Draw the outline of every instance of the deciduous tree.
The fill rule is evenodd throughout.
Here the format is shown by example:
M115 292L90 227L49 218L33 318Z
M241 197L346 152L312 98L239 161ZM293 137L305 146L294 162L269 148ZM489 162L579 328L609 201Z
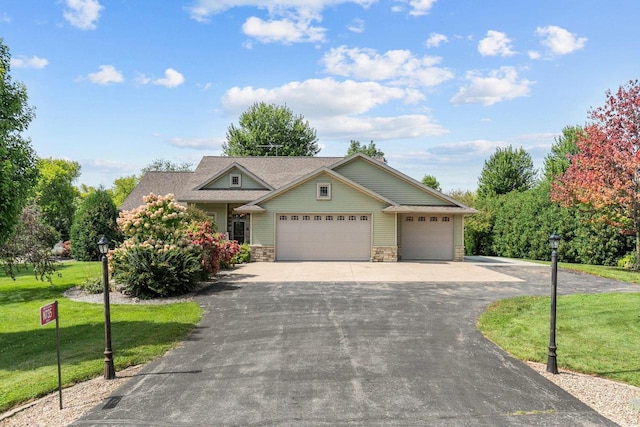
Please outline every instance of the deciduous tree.
M39 207L44 221L60 233L62 240L69 240L69 233L80 192L73 183L80 175L81 166L78 162L62 159L44 158L38 160L37 164L39 173L39 177L35 189L35 202Z
M571 159L571 163L565 174L552 186L552 199L566 206L578 204L594 209L607 222L631 231L636 234L636 253L640 256L640 85L637 79L622 86L614 93L607 91L605 104L589 112L590 123L578 138L577 145L578 151Z
M34 116L33 109L27 104L27 88L21 83L12 81L10 73L10 55L9 50L0 37L0 245L12 234L13 230L19 220L23 207L26 206L37 178L36 155L30 144L30 140L21 135L27 128Z
M441 191L441 187L440 184L435 177L436 176L430 175L426 175L422 178L421 182L425 185L438 191Z
M223 145L223 153L228 156L315 156L320 150L317 144L316 132L303 117L294 115L292 111L285 106L280 106L261 102L254 104L246 111L241 114L238 126L230 125L226 135L226 141Z
M352 155L356 153L362 153L368 156L373 158L380 159L386 163L386 159L384 157L384 152L376 147L374 141L370 141L369 145L363 144L356 140L351 140L346 156Z
M582 127L578 126L567 126L562 130L562 134L556 138L554 143L551 148L551 152L546 157L544 163L544 176L547 180L552 181L558 177L563 175L570 166L570 158L578 152L577 144L578 138L584 131Z
M495 153L485 162L478 183L478 197L483 198L492 197L498 195L506 194L512 191L523 191L532 188L535 182L536 174L530 154L522 148L517 149L513 149L511 145L505 148L497 148Z

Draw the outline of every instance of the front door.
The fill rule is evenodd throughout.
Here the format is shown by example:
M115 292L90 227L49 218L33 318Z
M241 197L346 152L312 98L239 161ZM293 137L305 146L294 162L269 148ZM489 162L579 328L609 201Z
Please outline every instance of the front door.
M241 220L234 220L232 224L232 240L236 240L239 244L241 244L245 243L245 221Z

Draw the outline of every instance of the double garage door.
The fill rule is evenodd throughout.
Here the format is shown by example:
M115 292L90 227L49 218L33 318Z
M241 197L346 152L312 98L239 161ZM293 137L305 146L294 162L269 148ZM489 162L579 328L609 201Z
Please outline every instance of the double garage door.
M453 234L453 217L444 215L419 215L406 214L401 217L401 230L402 260L452 260L454 255Z
M371 256L371 215L352 214L279 214L276 221L276 259L280 261L293 260L306 260L329 261L337 260L354 261L369 261Z

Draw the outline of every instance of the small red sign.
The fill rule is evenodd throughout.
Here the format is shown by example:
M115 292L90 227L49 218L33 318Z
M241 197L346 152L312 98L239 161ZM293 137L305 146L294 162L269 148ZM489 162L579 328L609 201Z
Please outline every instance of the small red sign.
M56 309L56 302L54 302L43 306L40 309L40 321L41 327L55 320L57 316Z

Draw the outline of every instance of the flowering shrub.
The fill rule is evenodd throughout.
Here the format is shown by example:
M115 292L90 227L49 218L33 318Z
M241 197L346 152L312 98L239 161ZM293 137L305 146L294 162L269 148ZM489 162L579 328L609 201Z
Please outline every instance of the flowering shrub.
M232 265L232 260L235 256L240 251L240 247L237 241L226 240L222 240L219 242L220 252L220 264L221 268L228 268Z
M216 233L212 225L208 220L203 223L193 223L189 229L188 234L193 243L202 247L202 251L201 262L203 270L213 275L217 273L221 267L225 268L229 267L231 259L239 252L239 246L237 241L224 240L224 233Z
M134 239L139 242L149 239L156 239L164 241L171 241L179 238L183 236L189 220L186 212L186 208L176 203L172 194L164 196L157 196L152 193L142 199L145 204L130 211L121 212L117 222L121 230L126 237Z
M199 279L218 272L221 263L228 263L239 250L237 242L224 241L222 233L216 233L212 223L188 213L187 208L176 203L172 194L161 196L151 194L142 199L146 204L132 210L120 213L117 223L127 239L116 249L109 253L110 267L114 280L121 283L126 293L143 298L174 295L187 292L193 289Z
M189 218L184 207L176 203L172 194L161 196L151 194L143 198L145 204L133 210L120 213L117 223L127 239L117 248L109 253L110 267L114 280L122 284L124 291L130 295L146 298L175 295L187 292L194 288L201 273L199 258L202 248L198 245L193 243L187 233Z

